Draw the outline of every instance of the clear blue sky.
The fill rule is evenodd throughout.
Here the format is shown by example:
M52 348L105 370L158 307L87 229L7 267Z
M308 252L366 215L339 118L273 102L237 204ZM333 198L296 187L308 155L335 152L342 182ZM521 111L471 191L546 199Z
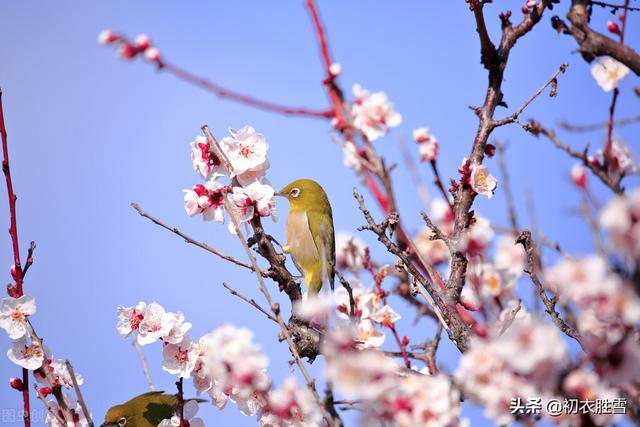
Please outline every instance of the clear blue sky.
M321 66L311 24L301 0L282 2L172 2L168 1L56 2L4 2L0 30L0 74L18 204L20 237L24 252L32 239L39 245L24 288L39 304L33 323L56 357L70 358L85 379L83 391L97 421L107 408L147 389L137 356L130 344L115 333L116 306L156 300L172 311L183 310L196 338L225 322L250 327L271 359L270 372L278 384L288 374L286 346L276 342L277 329L222 288L223 279L247 294L260 297L254 278L171 235L139 217L128 205L135 200L151 213L226 252L241 256L241 248L222 226L184 215L181 190L200 181L191 168L188 144L206 122L218 136L249 123L266 136L270 144L271 180L276 187L300 177L314 178L324 184L334 205L336 229L354 231L362 222L351 196L351 188L360 184L352 172L342 167L342 152L331 140L327 122L285 117L219 99L138 61L126 64L96 42L96 35L107 27L130 35L149 34L168 60L235 90L292 106L325 107ZM356 82L371 90L385 90L403 116L404 124L375 145L393 162L400 162L393 176L403 217L411 230L419 230L421 203L401 162L397 140L419 126L429 126L441 142L441 170L445 178L454 177L461 158L468 155L478 120L466 106L482 103L487 76L479 62L479 46L471 13L463 1L358 2L321 1L319 7L326 24L335 58L345 70L340 81L346 89ZM541 97L525 112L551 126L561 119L583 124L606 120L610 97L593 82L587 65L576 53L573 38L556 35L549 25L549 16L513 50L504 83L505 100L513 109L540 86L565 61L571 65L560 81L558 98ZM579 254L591 251L586 225L568 213L580 200L567 178L573 162L544 140L536 140L515 126L496 130L494 137L510 144L508 159L521 224L528 225L524 188L532 189L540 228L567 250ZM201 412L210 425L255 425L254 419L242 417L232 404L222 412L208 406ZM506 224L504 195L500 187L492 201L478 200L474 209L498 224ZM399 328L419 341L432 335L433 325L423 321L411 327L412 314L400 300L392 303L406 318ZM161 348L157 345L145 347L156 385L173 391L173 378L160 369ZM622 83L618 118L636 113L638 99L629 91L639 80L631 75ZM498 10L512 8L517 18L523 1L500 1L487 7L487 19L494 38L499 32ZM575 135L559 133L573 147L601 146L604 132ZM7 271L12 262L8 234L0 234L0 264ZM4 388L0 395L0 408L19 408L20 396ZM440 351L441 364L456 367L458 355L447 344ZM19 374L19 369L4 359L0 363L0 382ZM639 46L638 15L631 15L628 43ZM634 149L637 145L637 128L629 127L617 132ZM9 226L5 196L0 198L0 229ZM381 259L391 260L368 235L361 236ZM610 14L598 10L594 26L602 30ZM282 240L283 224L269 225L269 232ZM602 202L609 196L597 183L594 191ZM496 159L486 162L499 178ZM0 348L8 348L10 343L3 335ZM430 172L424 167L423 177L430 182ZM469 412L479 425L478 411ZM567 5L555 7L564 15ZM529 294L528 282L520 287Z

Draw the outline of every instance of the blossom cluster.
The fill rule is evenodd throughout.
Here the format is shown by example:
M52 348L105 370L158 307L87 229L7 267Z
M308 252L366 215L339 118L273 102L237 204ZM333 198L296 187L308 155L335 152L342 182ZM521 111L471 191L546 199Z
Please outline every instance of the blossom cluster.
M206 182L184 190L184 207L189 216L201 215L205 221L214 220L223 224L225 210L236 218L240 224L250 221L255 216L264 217L271 216L275 219L275 208L274 191L264 177L269 166L267 156L268 145L264 136L258 133L250 126L246 126L239 130L230 130L230 136L223 138L217 148L211 145L217 143L199 135L191 144L191 158L193 168ZM233 186L225 185L217 180L226 175L237 183ZM231 221L228 228L232 233L236 233L235 224ZM220 159L216 153L221 152L227 159ZM231 170L227 170L226 161L228 161Z
M105 45L117 45L116 55L122 59L131 60L141 55L148 61L162 66L160 52L157 47L153 46L149 37L145 34L139 34L133 42L128 40L124 37L110 30L103 30L98 36L98 43Z
M73 380L64 360L60 359L54 359L51 353L34 332L28 318L36 313L36 303L34 297L24 295L16 298L12 297L5 297L0 305L0 328L4 329L10 339L13 340L11 348L7 352L7 356L10 361L22 368L32 371L36 381L42 385L37 392L53 408L57 408L57 403L51 394L53 388L59 386L66 389L74 388ZM65 394L65 400L76 425L88 425L78 403L72 396ZM21 390L25 386L20 379L11 379L10 384L14 389ZM47 419L48 425L62 427L58 419L48 414ZM75 382L80 385L84 382L81 375L75 374ZM59 417L63 418L61 412Z
M163 370L180 378L192 379L198 394L206 393L216 407L223 410L229 401L235 403L242 414L249 416L256 416L262 425L286 426L291 425L317 425L316 421L321 414L308 390L300 387L292 381L286 381L280 389L273 389L271 380L267 373L268 358L253 341L253 333L247 329L224 324L194 341L187 333L192 325L184 321L182 313L167 312L160 304L140 302L133 307L118 307L117 331L120 335L134 339L141 345L150 344L157 341L162 342ZM166 426L174 425L174 419L164 420Z

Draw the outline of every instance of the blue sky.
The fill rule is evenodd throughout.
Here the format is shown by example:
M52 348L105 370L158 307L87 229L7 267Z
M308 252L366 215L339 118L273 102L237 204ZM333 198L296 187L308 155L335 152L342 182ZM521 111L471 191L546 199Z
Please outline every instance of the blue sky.
M147 32L168 60L227 87L282 104L320 108L328 106L321 82L323 72L310 22L301 0L282 2L188 2L152 1L63 2L8 2L3 5L3 24L0 28L0 81L9 136L14 184L18 196L19 228L23 252L31 239L39 245L24 288L39 302L33 323L56 357L70 358L85 380L83 391L96 419L110 406L147 389L137 356L130 344L115 333L116 306L156 300L172 311L183 310L196 338L225 322L252 328L259 343L271 358L270 371L277 384L288 374L286 346L276 341L277 330L256 311L230 296L220 285L224 280L249 295L260 297L254 277L191 246L139 217L128 205L134 200L156 216L232 255L242 256L242 249L224 227L185 216L181 190L200 182L191 168L188 144L207 122L216 136L249 123L268 138L271 169L268 176L276 188L302 176L322 182L333 204L336 230L354 231L363 221L350 194L360 184L352 172L342 167L342 151L331 141L328 123L319 120L286 117L221 100L139 61L127 64L96 43L97 34L107 27L131 36ZM441 142L440 168L445 178L455 177L461 159L469 153L478 120L467 106L483 102L487 74L479 62L479 46L472 16L464 2L357 2L324 1L319 5L335 58L344 70L339 82L348 89L356 82L372 90L385 90L403 117L403 125L375 145L391 162L398 162L394 177L402 217L410 230L419 231L421 202L402 163L397 141L419 126L429 126ZM605 121L610 99L594 82L571 37L557 36L548 23L549 16L513 50L504 83L505 101L515 109L566 61L571 67L560 79L557 98L539 97L525 113L553 127L562 118L579 124ZM524 189L528 188L534 197L539 228L576 255L592 251L587 225L569 212L578 206L579 196L567 179L573 162L544 140L537 140L514 126L496 130L495 140L509 143L508 160L520 223L529 226ZM504 194L499 188L493 200L479 199L473 208L497 224L507 224ZM222 412L208 406L201 411L210 424L255 425L231 405ZM617 117L625 117L637 112L637 98L630 91L639 81L631 75L622 84ZM407 321L399 327L418 341L432 335L434 326L425 321L411 327L412 314L400 300L394 302ZM160 369L161 346L145 347L156 385L171 391L173 378ZM500 6L518 16L522 1L506 1L486 7L491 36L498 37ZM604 132L576 135L558 132L572 147L601 146ZM0 236L0 265L11 266L10 241L6 233ZM446 344L440 351L441 364L455 368L458 355ZM19 408L18 393L0 392L0 408ZM8 361L0 362L1 382L20 371ZM637 135L630 126L616 133L634 149ZM631 20L627 42L637 47L640 37L636 20ZM284 241L284 221L268 225L270 233ZM379 258L393 262L368 235L362 235ZM609 14L598 10L592 26L604 30ZM0 203L0 223L9 224L5 197ZM610 195L595 182L595 197L604 202ZM499 178L496 158L486 162ZM0 337L1 348L9 348L9 339ZM430 171L423 167L422 176L430 183ZM513 110L498 110L498 118ZM479 424L478 411L469 411Z

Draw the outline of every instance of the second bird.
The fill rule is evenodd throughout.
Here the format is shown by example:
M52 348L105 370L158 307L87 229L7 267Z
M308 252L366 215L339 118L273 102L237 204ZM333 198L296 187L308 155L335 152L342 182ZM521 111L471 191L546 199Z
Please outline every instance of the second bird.
M288 199L290 207L286 223L286 245L283 249L285 253L290 253L294 263L303 276L309 293L317 294L325 282L329 281L332 291L334 287L335 243L332 210L327 196L324 190L317 182L307 179L299 179L287 185L276 194Z

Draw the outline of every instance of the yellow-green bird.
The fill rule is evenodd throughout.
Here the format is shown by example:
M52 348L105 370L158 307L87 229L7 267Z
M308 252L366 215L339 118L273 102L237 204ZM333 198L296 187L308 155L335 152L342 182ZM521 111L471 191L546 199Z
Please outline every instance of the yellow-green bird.
M286 223L286 246L283 247L283 252L291 254L294 263L304 278L309 293L317 294L327 280L333 291L334 287L335 241L332 211L328 198L323 188L315 181L308 179L299 179L287 185L276 194L288 199L290 207Z
M137 396L122 404L114 406L107 411L102 427L156 427L162 420L170 418L175 415L178 405L178 399L176 395L167 395L160 391L152 391ZM187 399L201 402L205 401L200 399Z

